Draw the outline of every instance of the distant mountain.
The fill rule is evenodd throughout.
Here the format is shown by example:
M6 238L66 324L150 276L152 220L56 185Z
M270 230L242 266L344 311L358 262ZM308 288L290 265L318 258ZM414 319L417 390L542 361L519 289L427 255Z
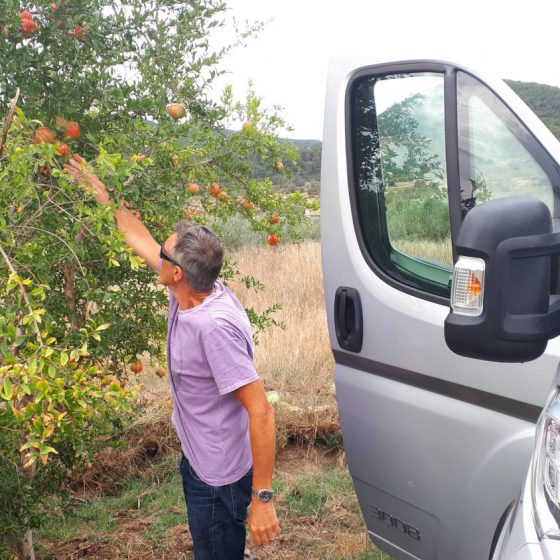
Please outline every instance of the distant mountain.
M508 85L517 93L558 139L560 139L560 88L554 86L532 82L525 82L509 80L505 80Z
M529 106L534 111L541 117L560 118L560 88L554 86L532 82L526 82L510 80L504 80Z
M295 144L300 148L314 148L321 145L321 141L320 140L298 139L286 139L289 141Z
M264 166L257 161L253 161L254 173L255 178L262 179L269 176L276 188L279 192L290 193L297 191L305 192L311 196L319 196L322 142L318 140L300 139L281 139L294 144L299 148L300 156L295 166L289 162L285 162L284 172L271 174L270 169Z

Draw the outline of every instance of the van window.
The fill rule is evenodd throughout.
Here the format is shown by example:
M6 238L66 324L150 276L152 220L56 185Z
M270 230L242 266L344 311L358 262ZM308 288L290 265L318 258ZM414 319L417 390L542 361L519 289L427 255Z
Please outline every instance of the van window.
M452 247L450 229L445 160L444 104L444 75L436 73L412 73L360 78L354 85L351 97L354 186L360 227L365 246L376 265L393 278L410 286L437 295L448 296L452 262Z
M553 184L560 185L560 177L549 157L512 112L498 97L483 84L465 72L458 72L457 79L458 100L459 152L461 183L461 200L463 216L474 206L485 201L506 196L531 196L541 200L547 204L553 217L558 217L559 211Z

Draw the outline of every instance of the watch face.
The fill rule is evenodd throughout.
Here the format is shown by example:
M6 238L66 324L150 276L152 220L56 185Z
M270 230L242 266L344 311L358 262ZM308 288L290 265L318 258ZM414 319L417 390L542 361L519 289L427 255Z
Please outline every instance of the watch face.
M272 500L273 496L273 492L269 490L260 490L258 493L258 497L261 501L266 502Z

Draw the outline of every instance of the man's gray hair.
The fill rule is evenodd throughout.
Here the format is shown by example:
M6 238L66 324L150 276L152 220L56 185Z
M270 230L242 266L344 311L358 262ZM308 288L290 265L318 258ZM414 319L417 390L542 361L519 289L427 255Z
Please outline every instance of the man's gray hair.
M177 240L172 254L186 274L188 283L195 292L203 292L212 290L215 282L219 275L223 264L224 254L220 239L210 229L188 221L182 220L176 224L175 229Z

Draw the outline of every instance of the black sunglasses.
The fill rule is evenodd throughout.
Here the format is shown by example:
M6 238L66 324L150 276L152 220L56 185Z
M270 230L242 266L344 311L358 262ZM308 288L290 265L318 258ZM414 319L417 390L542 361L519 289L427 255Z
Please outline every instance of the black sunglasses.
M165 252L163 245L160 245L160 259L166 260L179 267L182 268L182 267L178 262Z

